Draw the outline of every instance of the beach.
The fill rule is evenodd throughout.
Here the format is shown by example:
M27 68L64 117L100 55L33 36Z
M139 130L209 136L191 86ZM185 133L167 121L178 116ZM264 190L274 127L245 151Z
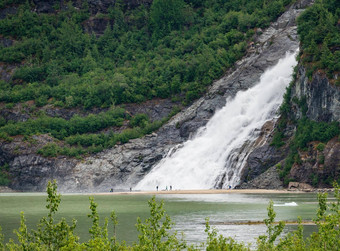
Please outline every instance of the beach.
M313 192L315 191L305 190L287 190L285 189L281 190L259 189L201 189L199 190L175 190L143 191L117 191L101 193L96 193L94 194L101 195L125 195L132 194L130 195L147 194L155 195L162 194L232 194L230 193L237 194L273 194L296 193L300 193Z

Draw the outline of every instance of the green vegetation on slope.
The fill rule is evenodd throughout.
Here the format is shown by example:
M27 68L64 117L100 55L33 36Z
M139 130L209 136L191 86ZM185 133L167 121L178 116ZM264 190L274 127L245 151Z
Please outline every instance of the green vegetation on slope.
M167 98L182 92L189 102L198 97L213 80L217 78L238 59L243 55L246 45L245 41L253 34L253 28L266 26L284 10L284 5L291 1L265 1L203 1L195 2L195 7L180 0L165 1L155 0L148 11L143 5L137 9L123 12L123 5L117 4L103 17L113 22L113 26L108 25L104 34L98 38L84 33L82 29L83 22L89 18L88 6L84 5L82 10L76 10L70 5L66 11L60 11L57 15L37 14L30 11L30 5L22 5L17 14L0 21L0 33L18 40L13 46L0 49L0 61L11 63L25 63L15 71L13 83L1 84L1 101L16 103L33 99L43 106L51 97L56 105L69 107L82 106L87 109L94 107L102 107L129 102L139 102L156 97Z
M19 6L17 13L0 20L0 35L15 40L14 45L7 47L0 45L0 62L18 65L10 82L0 81L0 102L4 102L9 110L16 104L31 106L33 110L46 105L68 109L84 109L90 112L95 108L102 109L125 103L141 102L154 98L170 98L188 103L200 96L210 84L244 55L247 44L257 27L266 27L282 13L291 0L234 0L228 1L194 0L190 1L176 0L154 0L150 8L143 5L135 9L128 9L122 1L116 1L115 5L110 7L107 14L98 14L94 17L107 24L104 34L98 37L83 31L90 17L89 6L85 0L80 9L73 7L71 3L61 10L59 5L54 6L56 14L38 14L32 11L33 3L26 1L13 1L7 0L0 5L0 9L15 3ZM122 125L123 119L131 119L124 115L106 120L101 118L112 115L101 113L83 118L75 117L68 121L58 118L50 118L44 115L37 116L25 122L14 123L6 121L2 123L0 118L0 138L10 141L9 135L30 135L38 133L50 133L53 137L63 140L70 144L79 144L72 154L97 151L112 146L114 142L124 142L130 138L139 137L159 127L168 118L152 123L147 120L141 124L130 123L134 133L125 132L121 139L111 135L84 135L88 133L97 133L101 130ZM69 149L52 143L40 152L46 156L67 153ZM88 126L83 124L89 120L95 121ZM83 149L92 145L95 150ZM77 124L85 127L76 130Z
M285 161L284 167L280 172L280 178L283 179L285 185L288 185L289 181L294 181L289 178L289 173L294 163L299 164L302 163L299 151L307 150L307 143L314 141L318 141L326 143L333 138L339 135L340 133L339 123L334 122L332 123L321 122L317 122L307 119L305 117L298 121L296 132L292 140L289 145L289 152L288 156ZM312 182L312 186L317 186L320 181L327 185L331 185L334 180L338 179L340 182L340 177L327 177L327 180L319 181L319 177L315 177ZM324 150L322 148L321 152Z
M9 185L10 181L8 171L9 167L7 163L2 166L0 166L0 186L5 186Z
M339 48L340 44L340 2L336 0L318 0L304 12L301 15L298 19L298 33L300 37L302 52L302 62L308 66L307 74L310 78L315 70L323 69L327 74L330 79L334 79L334 74L340 72L340 52ZM340 81L336 82L340 85Z
M108 232L108 219L105 219L105 223L101 225L97 209L97 205L91 197L90 200L90 214L87 215L92 221L92 225L89 230L90 235L90 239L82 243L79 241L79 237L75 235L76 222L74 219L72 225L68 225L67 221L63 218L58 222L55 220L61 200L61 195L57 193L57 186L55 181L47 184L47 203L46 207L48 211L47 216L43 217L38 225L36 230L28 230L26 224L24 213L21 214L21 223L19 229L15 231L18 239L16 242L12 240L4 244L0 226L0 250L139 250L202 250L202 248L213 251L218 250L250 250L249 246L218 234L216 229L210 227L208 219L206 219L206 226L207 240L199 246L188 245L184 239L179 239L176 232L171 231L172 223L170 217L166 214L163 201L158 204L154 196L148 203L150 210L150 217L143 221L139 218L137 219L138 241L129 247L123 242L118 242L116 236L117 216L113 210L110 217L114 235L110 238ZM255 251L256 250L338 250L340 243L340 197L339 186L335 184L334 202L327 204L327 194L318 194L319 205L316 217L314 221L318 229L306 239L303 237L303 226L299 218L298 229L277 240L285 225L281 220L277 225L275 221L276 214L273 208L273 203L271 200L267 209L268 213L268 218L264 220L267 229L266 234L258 237Z

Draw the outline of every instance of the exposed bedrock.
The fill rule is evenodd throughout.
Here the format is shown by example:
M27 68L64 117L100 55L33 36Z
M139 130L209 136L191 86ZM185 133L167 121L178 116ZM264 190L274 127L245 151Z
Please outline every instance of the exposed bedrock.
M302 65L298 69L298 77L293 89L292 90L292 97L295 97L301 100L301 99L305 98L307 107L307 111L306 114L309 119L317 121L322 121L329 122L336 121L340 122L340 88L330 82L324 73L320 72L316 72L313 76L311 82L306 75L306 70ZM297 105L293 103L294 107L294 114L297 119L302 118L302 111Z

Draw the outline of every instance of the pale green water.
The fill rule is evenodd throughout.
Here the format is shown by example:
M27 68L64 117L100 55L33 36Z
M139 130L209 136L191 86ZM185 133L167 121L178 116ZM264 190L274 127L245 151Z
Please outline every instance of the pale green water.
M197 243L205 240L204 226L205 218L209 217L212 225L216 227L222 235L234 237L240 241L251 242L259 235L265 233L266 229L264 225L227 225L218 223L234 221L260 221L267 217L266 209L271 198L274 202L278 220L296 220L299 215L305 220L311 220L315 215L317 207L316 194L306 193L304 194L223 194L157 195L157 200L163 199L165 203L165 209L175 223L174 229L184 233L188 241ZM137 233L135 226L137 217L145 218L149 214L147 202L152 196L146 195L92 195L98 205L98 211L104 223L104 217L109 217L111 211L115 209L119 223L117 230L118 238L131 243L137 239ZM41 194L14 193L16 194L0 194L0 224L6 239L14 237L13 230L19 228L20 211L24 211L29 229L34 228L40 218L48 213L45 207L46 194ZM88 237L88 230L91 222L87 215L89 211L89 195L63 195L59 212L57 217L64 217L71 222L72 217L78 221L76 231L83 241ZM285 229L286 232L294 228L294 226L290 226ZM307 225L306 230L310 231L314 228ZM294 202L298 204L284 204Z

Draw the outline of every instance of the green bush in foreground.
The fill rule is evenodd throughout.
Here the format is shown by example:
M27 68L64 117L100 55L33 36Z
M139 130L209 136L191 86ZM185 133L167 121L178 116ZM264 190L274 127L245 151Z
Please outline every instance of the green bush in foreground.
M158 204L154 196L148 203L150 210L150 217L143 221L138 217L136 227L139 232L138 242L128 247L124 242L118 242L116 238L116 226L118 223L116 215L113 210L110 217L113 227L113 235L110 239L108 233L108 219L106 218L103 226L101 226L99 217L97 211L97 205L91 197L90 200L90 207L91 213L87 216L92 219L92 225L89 230L90 238L88 241L83 243L79 242L79 237L74 234L74 230L76 226L75 219L70 227L64 218L55 223L54 216L58 210L61 199L60 194L57 194L57 187L56 180L47 184L47 203L46 207L48 211L47 217L43 217L37 226L37 230L28 231L23 213L21 213L21 224L18 230L15 230L18 239L15 243L12 239L7 243L3 243L4 237L1 232L0 226L0 250L185 250L198 250L205 249L210 251L217 250L250 250L250 244L239 243L232 238L227 238L218 234L216 229L210 227L208 219L206 219L206 226L207 240L199 246L188 245L185 240L177 238L177 233L171 231L172 224L170 217L165 213L163 201ZM339 186L335 183L335 202L327 204L327 193L318 194L319 207L314 222L318 227L318 231L313 233L305 240L303 236L303 228L300 218L297 230L288 234L279 240L277 239L283 231L284 225L283 221L276 223L275 218L276 214L273 209L273 201L270 202L268 208L268 219L263 220L267 227L267 234L258 237L257 244L255 250L340 250L340 199Z

